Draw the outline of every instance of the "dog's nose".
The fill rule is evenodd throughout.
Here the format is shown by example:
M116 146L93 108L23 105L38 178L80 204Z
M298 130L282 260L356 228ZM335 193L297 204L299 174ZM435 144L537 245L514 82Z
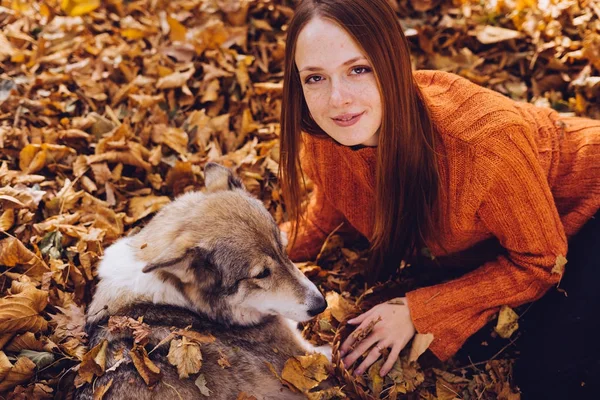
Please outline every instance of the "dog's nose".
M327 307L327 303L324 297L320 295L312 306L308 311L308 314L312 317L313 317L323 312Z

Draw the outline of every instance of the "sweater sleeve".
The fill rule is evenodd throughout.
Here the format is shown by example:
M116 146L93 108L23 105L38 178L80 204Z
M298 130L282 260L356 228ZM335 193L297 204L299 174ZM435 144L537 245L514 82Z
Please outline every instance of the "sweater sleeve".
M292 247L291 237L287 250L290 259L297 262L301 261L314 260L318 254L324 241L331 232L345 220L343 214L336 209L327 198L317 174L318 166L314 155L309 148L305 147L301 154L301 162L303 171L306 175L313 183L313 190L304 216L299 227L296 240ZM289 236L292 226L290 221L281 224L279 228Z
M524 127L518 125L496 133L475 149L473 185L467 189L480 198L477 216L490 233L497 238L506 251L496 259L459 278L442 284L423 288L407 293L411 315L417 331L421 333L432 333L435 337L429 349L439 358L445 360L454 355L468 338L492 319L502 305L515 307L538 299L550 288L559 282L561 274L551 272L559 256L565 256L567 251L566 237L544 172L539 164L534 146Z

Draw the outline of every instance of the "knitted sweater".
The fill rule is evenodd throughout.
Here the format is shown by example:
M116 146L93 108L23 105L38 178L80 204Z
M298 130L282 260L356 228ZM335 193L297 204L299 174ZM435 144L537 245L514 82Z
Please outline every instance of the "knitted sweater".
M440 205L448 222L438 232L437 241L426 242L431 253L437 257L462 251L494 236L506 251L461 277L444 283L411 291L406 294L412 319L417 331L435 335L430 348L439 359L445 360L455 354L467 338L485 325L503 305L514 307L537 299L560 280L560 274L552 272L559 256L567 256L567 240L600 208L600 121L573 117L562 118L552 110L513 101L498 93L478 86L459 76L439 71L418 71L413 74L424 95L441 139L437 147L441 186ZM303 134L304 147L301 158L304 172L315 184L307 214L307 223L301 227L294 248L288 250L293 261L314 259L328 233L344 221L368 238L372 236L374 213L376 147L364 147L356 150L329 139Z

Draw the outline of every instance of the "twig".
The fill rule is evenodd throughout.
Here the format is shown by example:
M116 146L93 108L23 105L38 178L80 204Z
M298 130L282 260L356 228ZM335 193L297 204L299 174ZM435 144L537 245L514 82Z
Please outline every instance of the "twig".
M471 365L456 368L451 371L453 372L458 371L462 369L473 367L476 368L476 366L480 365L484 365L491 361L492 361L508 348L516 342L520 336L521 335L517 335L517 336L501 349L494 355L493 355L490 359L475 363L471 363Z

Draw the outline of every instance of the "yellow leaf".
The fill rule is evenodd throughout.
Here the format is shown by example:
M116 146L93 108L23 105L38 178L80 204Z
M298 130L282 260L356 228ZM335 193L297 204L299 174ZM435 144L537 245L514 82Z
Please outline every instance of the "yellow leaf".
M97 9L100 5L100 0L61 0L61 6L62 10L66 12L70 16L79 16L87 14Z
M509 307L505 305L501 307L496 327L494 329L502 338L507 339L519 328L518 321L519 316Z
M319 383L328 377L327 367L330 363L323 354L317 353L311 355L305 356L294 357L287 360L284 366L281 376L284 380L288 382L301 391L305 392L319 385Z
M181 41L181 42L185 41L187 31L184 25L183 25L175 19L169 16L167 19L168 24L170 28L170 37L171 41Z
M140 39L145 37L146 36L146 32L142 30L134 28L128 28L121 30L121 36L122 36L127 39L134 40Z
M57 163L70 154L75 154L75 150L65 146L45 143L41 144L29 144L22 149L19 156L19 166L21 170L29 174L40 170L46 166Z
M202 365L202 354L200 350L200 346L196 343L190 341L184 337L181 339L173 339L170 344L169 352L167 357L170 364L177 367L180 379L188 378L189 376L198 372Z
M379 398L383 388L384 379L380 375L380 370L385 360L381 358L371 365L368 370L369 382L369 386L375 397L375 398Z
M567 263L567 259L563 256L562 255L558 255L555 262L555 266L553 268L551 272L554 274L558 274L562 277L564 273L565 267Z
M4 211L0 217L0 231L4 231L5 232L9 230L13 225L15 220L14 215L14 211L11 209L9 209Z

